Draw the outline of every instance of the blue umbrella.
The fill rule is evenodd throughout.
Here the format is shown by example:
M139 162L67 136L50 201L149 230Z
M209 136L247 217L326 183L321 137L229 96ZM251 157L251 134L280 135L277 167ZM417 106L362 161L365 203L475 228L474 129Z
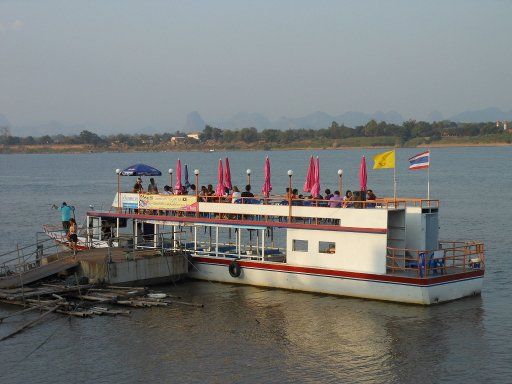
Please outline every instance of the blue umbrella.
M136 164L129 167L123 170L120 174L122 176L160 176L163 174L159 170L155 168L145 164L140 163L142 164Z
M189 165L185 164L184 175L185 180L183 185L187 190L190 186L188 172L188 166Z

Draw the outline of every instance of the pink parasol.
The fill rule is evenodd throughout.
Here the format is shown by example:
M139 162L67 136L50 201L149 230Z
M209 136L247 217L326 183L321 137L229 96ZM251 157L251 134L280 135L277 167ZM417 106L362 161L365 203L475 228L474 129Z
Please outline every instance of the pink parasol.
M314 182L311 188L311 195L314 197L318 197L320 194L320 164L319 159L317 156L316 163L314 166Z
M367 189L367 172L366 161L365 156L362 156L360 166L359 174L360 186L360 190L362 191L366 191Z
M310 192L312 187L314 183L314 172L315 166L313 156L310 157L309 167L307 173L306 180L303 189L306 192Z
M182 170L181 161L182 160L178 159L176 169L176 181L174 189L176 194L180 194L183 188L181 180L182 176Z
M272 192L271 178L270 161L268 156L267 156L265 161L264 168L264 183L261 190L263 194L265 197L269 197L271 190Z
M230 169L230 165L228 157L225 158L224 181L224 187L225 187L231 190L232 189L231 174Z
M215 196L219 197L224 196L225 192L225 190L223 178L223 170L222 159L219 159L218 170L218 175L217 184L215 190Z

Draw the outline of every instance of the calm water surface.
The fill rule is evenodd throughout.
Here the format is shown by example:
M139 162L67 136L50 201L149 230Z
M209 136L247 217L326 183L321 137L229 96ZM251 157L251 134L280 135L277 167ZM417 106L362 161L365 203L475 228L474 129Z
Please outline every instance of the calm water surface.
M58 316L0 344L1 383L20 383L213 382L280 382L449 383L512 382L512 356L511 258L512 241L510 219L512 208L511 179L512 148L449 148L432 150L431 189L433 197L441 200L441 232L444 239L478 239L486 242L487 268L482 296L428 308L339 297L203 282L193 282L161 288L187 300L205 303L205 308L179 307L133 311L132 317L71 319ZM18 244L32 243L44 223L59 223L59 216L50 206L65 201L77 207L77 217L82 217L90 205L107 208L118 186L113 170L139 162L148 163L164 171L174 166L178 156L193 169L201 169L201 184L216 183L216 161L226 153L132 153L128 154L31 155L0 155L0 253L10 250ZM379 151L369 150L315 151L321 158L322 188L337 189L337 169L344 168L344 186L356 190L359 159L363 153L368 157ZM297 187L303 185L309 151L271 151L272 179L275 193L283 191L287 182L286 170L293 168ZM421 196L426 194L426 171L407 171L407 158L418 150L397 150L398 191L401 196ZM229 152L234 185L244 186L246 168L253 169L252 185L260 187L265 152ZM369 171L369 185L379 196L392 195L392 170ZM7 319L0 327L0 335L6 334L34 316ZM130 188L134 179L123 178L124 187ZM7 306L0 306L0 314L15 310ZM157 180L160 187L167 183L165 175Z

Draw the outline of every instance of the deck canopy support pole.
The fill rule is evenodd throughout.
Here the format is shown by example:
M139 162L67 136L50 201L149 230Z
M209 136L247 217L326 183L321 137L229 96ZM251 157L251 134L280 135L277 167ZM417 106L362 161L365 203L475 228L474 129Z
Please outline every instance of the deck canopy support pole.
M157 231L159 234L158 228L160 227L156 224L153 224L153 247L156 248L157 246L158 238L158 236Z
M138 220L136 219L132 222L134 222L134 232L133 230L134 236L134 240L133 242L134 248L137 246L138 242Z
M262 229L262 246L261 259L264 260L265 256L265 234L266 228Z
M194 225L194 252L197 252L197 227L198 226Z
M220 256L219 255L219 227L217 226L214 228L216 229L215 233L216 237L215 250L216 257Z
M241 255L241 228L237 228L237 244L238 254Z

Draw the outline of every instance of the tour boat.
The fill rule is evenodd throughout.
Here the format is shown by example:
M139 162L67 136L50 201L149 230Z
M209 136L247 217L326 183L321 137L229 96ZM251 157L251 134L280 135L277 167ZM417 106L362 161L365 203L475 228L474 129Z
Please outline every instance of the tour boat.
M485 270L484 244L476 241L439 240L439 201L407 198L389 198L370 201L356 201L345 207L332 207L324 200L302 200L283 197L255 197L239 199L233 204L229 198L127 193L117 192L110 211L89 211L87 215L84 244L91 246L109 243L132 250L154 248L156 252L180 253L190 261L189 276L193 279L313 292L352 297L428 305L480 294ZM105 232L94 228L104 228L104 222L111 227L109 239L105 239Z

